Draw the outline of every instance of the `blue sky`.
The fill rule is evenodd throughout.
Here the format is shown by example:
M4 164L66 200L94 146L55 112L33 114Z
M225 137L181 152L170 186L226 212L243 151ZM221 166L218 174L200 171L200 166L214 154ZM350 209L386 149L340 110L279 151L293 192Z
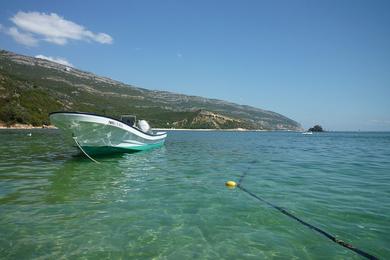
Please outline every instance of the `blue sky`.
M287 116L299 122L306 128L318 123L328 130L390 130L390 1L331 0L327 1L254 1L141 1L9 1L1 3L0 18L0 48L31 56L41 55L65 60L78 68L141 87L221 99L274 111Z

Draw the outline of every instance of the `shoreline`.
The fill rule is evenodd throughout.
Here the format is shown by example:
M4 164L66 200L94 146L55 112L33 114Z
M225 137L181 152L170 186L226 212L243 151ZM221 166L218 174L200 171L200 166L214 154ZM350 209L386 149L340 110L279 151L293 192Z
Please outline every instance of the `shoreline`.
M155 131L190 131L209 132L213 131L236 132L265 132L278 131L295 132L297 131L289 130L273 130L251 129L245 129L241 128L229 129L196 129L174 128L151 128ZM53 125L48 125L36 126L25 124L16 124L8 126L2 123L0 123L0 129L17 130L41 129L59 129Z
M58 129L55 126L51 125L33 126L34 125L24 124L15 124L8 126L6 124L0 123L0 129L7 129L11 130L20 129Z
M157 131L195 131L204 132L217 131L244 132L263 132L274 131L272 130L257 130L237 129L185 129L161 128L152 128L152 130ZM25 125L16 125L8 126L0 125L0 130L22 130L41 129L59 129L56 127L51 125L47 126L39 126Z
M158 131L198 131L202 132L217 131L243 132L261 132L276 131L274 130L268 130L252 129L254 130L238 128L236 129L194 129L176 128L153 128L153 130Z

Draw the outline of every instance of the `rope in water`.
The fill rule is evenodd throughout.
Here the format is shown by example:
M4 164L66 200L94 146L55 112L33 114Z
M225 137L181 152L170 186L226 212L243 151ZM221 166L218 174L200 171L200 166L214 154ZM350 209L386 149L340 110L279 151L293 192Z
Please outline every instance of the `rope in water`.
M350 244L338 239L333 235L307 222L294 215L281 207L278 206L268 201L253 193L244 187L243 188L242 183L247 174L249 170L249 169L243 173L240 177L239 181L237 185L238 188L254 198L266 204L279 211L283 214L297 221L307 227L317 232L326 237L332 241L348 249L353 251L361 256L362 256L368 259L376 260L380 258L378 258L362 250L357 248Z
M78 147L89 159L98 164L99 164L101 163L97 161L90 156L86 153L78 142L77 139L77 137L73 137L74 140Z

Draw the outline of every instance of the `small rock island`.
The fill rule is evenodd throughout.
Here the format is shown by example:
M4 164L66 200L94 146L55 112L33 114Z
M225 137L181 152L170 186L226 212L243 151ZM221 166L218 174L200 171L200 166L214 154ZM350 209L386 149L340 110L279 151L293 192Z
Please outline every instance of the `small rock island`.
M314 127L308 129L308 132L324 132L323 128L319 125L315 125Z

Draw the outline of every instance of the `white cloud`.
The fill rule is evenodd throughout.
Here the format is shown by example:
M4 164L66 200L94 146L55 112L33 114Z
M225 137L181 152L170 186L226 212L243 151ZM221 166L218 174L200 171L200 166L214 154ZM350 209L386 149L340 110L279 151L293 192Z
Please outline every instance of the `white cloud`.
M113 40L111 36L107 34L103 33L100 33L96 35L96 41L97 41L103 44L112 44Z
M30 47L35 46L38 44L38 40L34 38L34 37L32 34L19 31L18 28L14 27L12 27L8 29L4 29L4 31L8 34L17 42Z
M386 125L390 125L390 120L382 119L374 119L369 121L371 122L369 123L375 124Z
M76 40L93 41L104 44L112 44L113 40L111 36L105 33L95 33L88 30L84 27L71 21L65 19L55 13L48 14L37 12L25 12L20 11L10 19L16 26L6 30L7 32L12 30L12 34L8 33L18 42L30 46L34 46L41 40L53 43L59 45L63 45L67 44L69 40ZM2 31L6 31L3 26Z
M0 31L9 35L16 41L27 46L36 46L38 42L31 34L27 33L21 32L15 27L8 28L0 24Z
M73 67L73 65L64 58L58 57L54 57L41 55L37 55L34 57L47 60L54 62L71 67Z

